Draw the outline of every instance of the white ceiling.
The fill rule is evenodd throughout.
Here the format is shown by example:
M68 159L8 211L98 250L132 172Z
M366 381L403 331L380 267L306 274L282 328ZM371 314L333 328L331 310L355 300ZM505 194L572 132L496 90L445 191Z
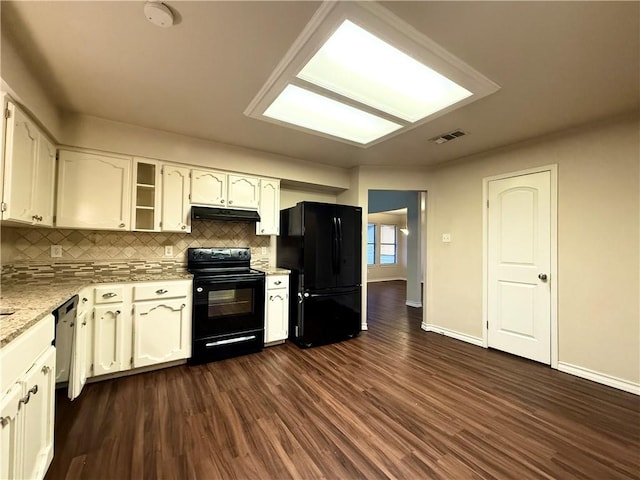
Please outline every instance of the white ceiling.
M319 6L319 2L165 1L175 13L179 23L168 30L157 27L145 20L142 1L84 2L49 1L1 2L1 23L54 102L60 109L255 149L326 164L348 167L356 165L426 165L439 163L563 129L638 110L640 99L640 2L382 2L384 6L502 87L498 92L367 150L243 116L245 109ZM428 139L460 127L470 135L442 145L428 143Z

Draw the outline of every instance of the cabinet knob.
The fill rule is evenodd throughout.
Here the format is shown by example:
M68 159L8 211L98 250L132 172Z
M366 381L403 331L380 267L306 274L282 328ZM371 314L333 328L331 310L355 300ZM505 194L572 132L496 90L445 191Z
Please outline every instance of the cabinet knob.
M10 422L11 418L12 417L6 416L4 417L0 417L0 426L5 427Z
M278 280L273 283L276 285L280 285L282 282L279 280Z
M120 228L124 228L125 227L125 223L120 223L119 226Z
M42 216L38 216L37 219L38 221L42 221L43 219L43 217Z
M261 229L261 233L264 233L265 229L263 229L265 228Z
M32 218L32 220L36 221L38 220L38 216L37 215L33 215Z
M225 202L224 198L223 200L222 198L220 201L221 204L224 204Z
M233 200L229 200L229 204L233 204Z
M164 294L168 293L168 290L164 289L160 289L156 290L156 293L161 295Z
M41 370L44 375L48 374L51 369L52 368L47 365L44 365Z
M85 303L89 300L85 297L82 298L82 303Z
M187 229L186 228L186 225L182 225L181 228L183 230Z
M82 326L86 326L87 322L86 319L84 322L83 320Z
M38 393L38 386L37 384L33 386L28 392L29 395L33 394L34 395Z
M181 309L184 309L186 306L187 305L183 303L182 305L181 303Z
M270 301L273 300L273 296L269 296L269 299Z
M121 311L120 310L116 310L116 315L120 315L121 313Z

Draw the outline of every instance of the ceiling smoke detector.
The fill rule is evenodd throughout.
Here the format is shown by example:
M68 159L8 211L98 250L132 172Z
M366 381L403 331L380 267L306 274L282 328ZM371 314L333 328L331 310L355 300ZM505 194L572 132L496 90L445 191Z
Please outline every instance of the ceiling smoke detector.
M173 15L170 9L163 3L155 1L148 1L144 7L144 13L147 19L156 26L167 28L172 26L174 21Z
M458 129L432 138L428 140L431 142L437 144L442 144L463 136L467 135L467 132L462 130Z

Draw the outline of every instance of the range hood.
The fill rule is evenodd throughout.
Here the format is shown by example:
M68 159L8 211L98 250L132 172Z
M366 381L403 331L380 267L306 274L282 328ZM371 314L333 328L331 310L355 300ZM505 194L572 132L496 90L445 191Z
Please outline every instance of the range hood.
M193 220L211 220L245 222L256 222L260 221L260 217L257 211L251 210L243 210L212 207L193 206L191 209L191 216Z

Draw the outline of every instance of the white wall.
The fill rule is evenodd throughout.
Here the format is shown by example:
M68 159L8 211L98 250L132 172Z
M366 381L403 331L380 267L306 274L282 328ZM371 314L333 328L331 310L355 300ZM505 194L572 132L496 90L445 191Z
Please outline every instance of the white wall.
M428 201L427 322L471 337L482 338L482 181L484 177L551 164L558 164L558 312L559 362L635 384L640 385L640 128L637 117L625 117L602 124L569 131L474 157L454 165L446 165L433 172ZM439 239L443 232L451 232L453 241L444 245Z
M280 208L283 209L289 208L302 201L307 201L329 203L336 204L336 194L326 193L316 191L304 190L296 190L285 188L281 188L280 203Z
M367 223L373 223L377 225L376 240L376 261L378 263L380 238L379 231L379 225L395 225L397 233L397 263L392 265L380 265L379 263L367 266L367 282L375 281L396 280L401 279L406 281L407 275L407 237L399 231L406 226L406 215L400 215L380 213L373 213L368 215L368 218L362 219Z

